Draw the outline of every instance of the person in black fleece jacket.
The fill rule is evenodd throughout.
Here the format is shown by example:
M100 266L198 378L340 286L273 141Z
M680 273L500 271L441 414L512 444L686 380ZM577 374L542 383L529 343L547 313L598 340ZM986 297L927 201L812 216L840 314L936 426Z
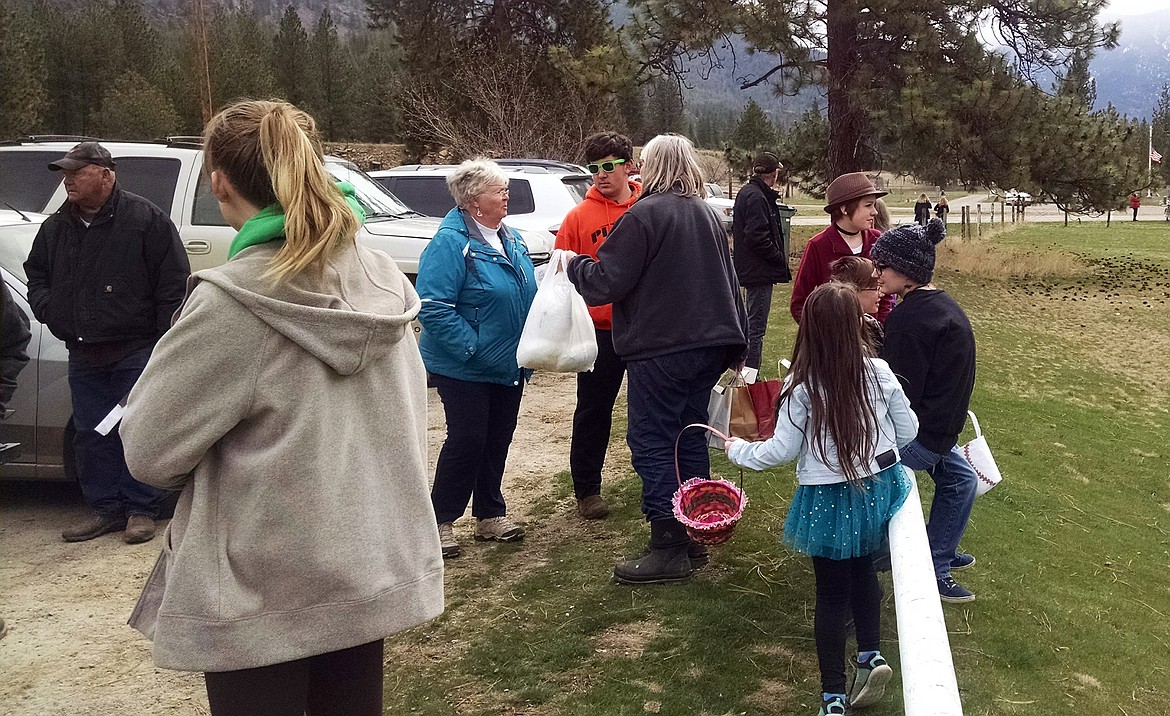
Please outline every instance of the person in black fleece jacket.
M642 197L618 220L595 259L579 254L567 265L568 276L589 305L613 304L613 341L616 352L627 364L628 443L633 467L643 479L642 509L651 525L650 552L644 557L616 565L613 576L621 583L679 582L691 575L691 558L702 560L706 551L693 543L673 514L671 499L677 487L674 455L676 438L683 479L711 474L705 435L697 429L679 433L690 423L707 423L710 391L725 369L742 361L746 346L746 316L724 231L717 216L701 197L703 178L690 140L678 135L661 135L648 142L642 153Z
M926 470L936 484L927 530L941 600L948 602L974 601L974 593L954 581L951 571L974 565L974 557L957 551L976 497L977 476L956 446L965 422L975 379L976 349L972 328L964 311L949 295L931 284L935 260L935 245L945 238L945 226L936 217L924 227L914 224L899 226L884 233L873 246L872 255L883 291L898 295L900 301L887 318L882 356L900 379L920 423L918 438L902 451L902 462L914 470Z

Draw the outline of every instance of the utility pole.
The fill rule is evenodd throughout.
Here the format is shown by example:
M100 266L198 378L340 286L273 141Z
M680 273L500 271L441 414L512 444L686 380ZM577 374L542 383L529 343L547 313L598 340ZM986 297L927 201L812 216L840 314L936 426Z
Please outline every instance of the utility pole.
M201 107L202 118L204 126L210 121L212 114L212 98L209 65L209 54L207 37L206 20L203 0L193 0L193 27L197 66L196 70Z

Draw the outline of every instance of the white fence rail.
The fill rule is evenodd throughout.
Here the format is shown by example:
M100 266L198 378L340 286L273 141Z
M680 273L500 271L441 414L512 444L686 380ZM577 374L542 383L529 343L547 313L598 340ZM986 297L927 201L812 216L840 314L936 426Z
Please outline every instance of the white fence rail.
M890 547L904 697L904 713L908 716L962 716L962 710L951 652L925 529L925 525L916 478L912 470L904 467L911 479L911 492L902 508L892 518L889 528Z

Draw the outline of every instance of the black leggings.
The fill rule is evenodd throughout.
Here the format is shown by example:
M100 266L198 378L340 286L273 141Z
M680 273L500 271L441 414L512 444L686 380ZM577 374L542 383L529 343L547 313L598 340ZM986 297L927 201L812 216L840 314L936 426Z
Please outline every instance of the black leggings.
M205 682L212 716L351 716L381 716L383 701L383 639L363 645L293 661L257 668L225 672L205 672Z
M841 560L812 557L816 580L816 599L814 631L822 682L822 690L827 693L845 693L845 655L847 615L851 609L856 629L858 651L878 650L880 639L880 603L882 594L871 555Z

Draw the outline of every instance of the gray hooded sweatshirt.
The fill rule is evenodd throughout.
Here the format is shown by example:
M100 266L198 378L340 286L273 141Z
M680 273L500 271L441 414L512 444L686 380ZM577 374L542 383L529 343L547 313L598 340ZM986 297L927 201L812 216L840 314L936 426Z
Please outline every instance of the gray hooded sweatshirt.
M281 663L371 642L434 618L443 611L443 566L427 483L426 376L410 323L420 309L417 293L389 257L351 243L331 260L320 276L308 271L279 286L261 277L281 242L247 248L226 265L194 274L174 326L161 338L131 395L120 430L130 471L141 482L182 492L159 559L129 622L154 640L153 655L157 666L188 671L230 671Z

